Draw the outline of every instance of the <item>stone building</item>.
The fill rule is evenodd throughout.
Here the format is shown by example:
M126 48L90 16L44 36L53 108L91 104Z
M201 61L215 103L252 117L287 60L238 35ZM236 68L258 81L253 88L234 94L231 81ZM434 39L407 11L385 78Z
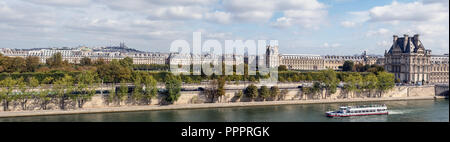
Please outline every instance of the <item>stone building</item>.
M430 83L431 63L431 50L426 50L420 40L417 34L411 37L405 34L404 37L399 37L396 35L393 36L393 44L389 50L390 51L385 51L385 69L390 72L394 73L397 80L404 83L413 84L425 84Z
M448 84L449 82L449 55L447 54L443 55L432 55L431 58L431 70L430 74L429 83L440 84L444 84L442 83Z
M296 54L285 54L281 55L281 65L285 65L288 69L293 70L323 70L324 68L324 59L322 56L318 55L297 54Z
M348 56L342 56L330 55L322 56L318 55L298 54L282 54L280 58L280 64L282 65L286 65L288 69L297 70L326 70L324 69L340 70L343 65L345 61L352 61L355 63L353 64L371 65L376 64L379 57L377 56L370 56L366 54L366 52L365 51L362 55Z
M126 57L131 57L134 64L168 64L180 66L186 66L202 64L203 59L214 59L218 65L218 61L222 61L227 66L246 63L249 64L253 71L257 66L264 65L271 68L277 67L280 65L285 65L288 69L295 70L314 71L327 69L340 70L339 67L343 65L345 61L351 60L356 64L376 64L379 57L375 56L369 56L365 54L353 56L327 56L304 54L279 54L279 46L266 46L266 53L262 55L254 55L245 54L241 55L233 54L218 55L210 54L202 55L171 53L164 53L144 52L129 48L122 44L119 46L94 48L83 47L75 48L56 48L34 49L0 49L0 53L6 56L15 57L20 57L35 56L39 57L41 63L45 63L47 58L49 58L56 53L61 53L64 61L65 60L71 63L79 63L82 58L88 57L95 61L101 58L106 61L110 61L114 59L122 59ZM201 69L195 68L196 72Z
M266 55L267 55L266 59L267 63L267 67L272 68L278 67L280 64L280 55L278 50L278 46L272 46L274 47L268 46L267 47Z
M93 49L85 47L71 48L56 48L34 49L8 49L6 48L0 49L0 53L5 56L14 57L20 57L25 58L28 56L34 56L39 57L41 63L46 63L46 59L50 58L52 56L56 53L61 53L63 59L71 63L79 63L81 59L85 57L89 57L93 61L100 59L107 61L111 61L114 59L122 59L126 57L132 58L134 64L167 64L168 62L169 54L165 53L147 52L138 51L133 49L127 48L122 42L121 46L115 47L109 47L97 48Z

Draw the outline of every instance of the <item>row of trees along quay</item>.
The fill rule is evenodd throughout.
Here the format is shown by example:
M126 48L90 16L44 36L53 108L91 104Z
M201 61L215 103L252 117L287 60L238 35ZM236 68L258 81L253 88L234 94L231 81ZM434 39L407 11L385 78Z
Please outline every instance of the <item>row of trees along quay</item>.
M91 100L92 96L99 93L98 87L110 86L108 90L100 90L110 104L121 105L125 100L129 100L136 105L147 105L161 93L163 97L161 104L171 104L178 100L183 83L195 83L208 82L208 86L202 92L213 102L218 101L225 93L224 85L232 83L237 84L243 81L252 83L246 88L238 92L235 97L244 97L252 101L272 101L281 99L286 90L281 90L276 86L271 87L265 86L257 87L253 84L258 83L259 79L270 77L261 75L257 71L256 75L248 75L247 64L243 75L212 75L208 76L204 74L198 75L180 75L176 76L170 73L168 65L135 65L130 57L118 60L107 61L100 59L94 61L86 57L81 59L80 63L76 64L63 60L61 53L55 53L52 57L48 58L45 64L39 63L39 58L35 57L8 57L0 55L0 100L5 111L9 111L9 106L19 104L23 110L32 109L26 105L32 100L40 105L40 109L45 110L52 103L61 109L74 108L82 108L87 101ZM318 98L322 91L326 92L324 98L331 94L335 93L338 87L348 92L367 92L380 95L385 91L394 87L394 75L386 72L380 66L363 66L366 70L362 72L352 65L352 69L339 72L332 70L327 70L308 72L287 70L286 66L279 66L278 78L280 82L299 82L312 83L312 85L300 88L304 94L312 94ZM164 83L165 89L156 88L158 83ZM232 69L236 71L236 65ZM120 87L115 87L117 83Z

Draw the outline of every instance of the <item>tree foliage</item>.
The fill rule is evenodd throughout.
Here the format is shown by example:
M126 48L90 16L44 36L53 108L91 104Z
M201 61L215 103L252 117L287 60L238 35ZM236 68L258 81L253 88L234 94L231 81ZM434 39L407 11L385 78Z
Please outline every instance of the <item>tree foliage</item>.
M251 84L245 89L245 90L244 92L247 97L253 100L254 99L258 96L258 89L255 85Z
M353 71L354 67L354 62L352 61L345 61L342 67L342 70L345 71Z
M260 90L259 91L259 96L262 100L263 101L264 101L268 98L270 97L270 91L268 87L266 86L261 86Z
M280 88L279 90L278 86L272 86L270 89L270 96L272 99L273 100L278 97L280 93Z
M380 72L377 77L379 83L378 84L378 89L382 91L383 92L387 90L392 89L395 85L394 78L395 78L393 74L385 72Z
M172 75L167 75L166 78L165 86L166 92L165 90L166 97L165 101L171 104L172 104L176 101L177 101L180 96L181 88L181 82L180 78Z

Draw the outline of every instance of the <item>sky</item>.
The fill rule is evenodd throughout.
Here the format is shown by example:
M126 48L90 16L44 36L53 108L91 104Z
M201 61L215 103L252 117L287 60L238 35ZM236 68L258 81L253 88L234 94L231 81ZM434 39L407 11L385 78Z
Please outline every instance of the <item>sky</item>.
M168 52L171 43L175 40L183 40L192 41L192 32L202 32L202 41L209 39L215 39L224 43L225 40L278 40L280 53L291 54L346 55L361 54L364 50L371 54L381 55L392 46L392 35L398 35L402 38L405 33L411 36L418 33L425 48L432 50L433 54L440 54L449 53L449 0L295 0L125 0L0 0L0 48L17 48L22 49L56 47L71 47L84 46L93 47L117 45L121 42L125 42L128 47L144 51L157 52Z

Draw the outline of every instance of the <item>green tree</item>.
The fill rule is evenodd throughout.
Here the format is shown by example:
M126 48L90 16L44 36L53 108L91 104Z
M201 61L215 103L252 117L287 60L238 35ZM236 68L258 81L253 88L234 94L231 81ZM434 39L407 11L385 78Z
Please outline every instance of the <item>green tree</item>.
M354 62L352 61L345 61L342 68L343 71L353 71L354 66Z
M326 91L325 97L326 99L327 95L333 94L336 93L337 87L337 86L339 83L339 79L338 79L335 71L330 69L329 70L321 71L321 77L320 81L324 84L324 87Z
M378 79L376 75L372 73L369 74L364 77L363 84L363 88L369 91L369 95L371 96L371 93L375 90L377 89L378 83Z
M220 77L218 80L218 84L217 97L220 98L225 95L225 87L226 81L224 77Z
M16 82L17 85L19 90L20 90L20 93L17 93L15 96L18 101L21 105L22 110L26 110L27 108L27 103L30 98L31 100L32 94L32 93L27 91L27 85L22 76L21 78L19 78Z
M111 88L108 92L108 96L107 100L108 98L108 103L114 103L112 102L116 101L117 96L116 92L116 88L114 84L113 84Z
M260 90L259 91L259 97L263 100L261 101L265 101L270 95L270 92L267 86L261 86Z
M30 77L29 79L28 77L28 86L33 87L31 88L35 88L39 86L40 84L38 80L34 77Z
M4 101L3 102L4 111L9 111L9 104L14 98L13 94L14 86L15 86L17 82L10 77L7 77L7 78L1 81L0 83L2 88L0 92L0 100Z
M181 79L178 78L178 77L171 75L167 75L166 78L165 86L166 92L165 90L166 98L165 100L169 103L172 104L176 101L177 101L180 96L181 92Z
M70 99L73 92L74 87L73 82L73 78L69 75L65 75L64 77L54 82L53 89L56 95L56 98L58 101L60 109L65 110L65 107L68 100Z
M210 80L208 85L204 91L205 95L206 93L207 98L209 98L211 103L213 103L218 95L218 81L215 79L211 79L213 80Z
M378 82L378 88L380 91L380 96L382 96L382 92L383 93L388 90L393 88L395 85L395 81L394 83L395 76L393 74L385 72L379 72L378 76L377 76L379 84Z
M301 90L302 92L302 98L305 98L306 100L306 95L312 94L311 93L311 87L309 87L303 86Z
M119 61L120 65L127 68L131 69L133 64L133 59L129 57L126 57L120 60Z
M41 110L47 110L47 107L48 105L51 101L53 97L51 96L53 95L51 95L49 90L45 90L41 89L42 90L38 92L36 97L37 97L38 100L41 108Z
M76 79L78 83L76 88L78 93L74 95L73 96L77 103L78 107L79 108L83 108L83 106L87 101L91 100L95 93L96 92L94 83L95 81L96 75L94 72L88 71L84 71L77 75Z
M279 73L280 72L283 71L287 71L288 70L286 65L280 65L278 68Z
M258 95L258 88L254 85L252 84L250 85L246 88L244 92L246 96L252 100L256 98Z
M127 65L127 62L120 60L122 61L119 61L115 59L113 59L109 64L105 64L100 66L97 68L97 72L100 78L105 81L108 82L119 83L117 82L124 81L130 81L132 75L132 71L131 67L127 67L122 65L123 64Z
M122 81L120 84L119 91L117 93L118 100L118 104L119 106L121 102L126 100L128 97L128 91L129 91L128 87L125 82L126 81Z
M359 91L358 88L360 84L361 86L362 82L362 78L360 74L358 73L354 73L356 74L351 74L347 77L344 80L345 83L344 88L347 92Z
M147 74L143 78L143 82L145 86L144 94L144 98L146 103L149 104L151 103L151 99L157 97L158 91L157 84L157 80L154 79L153 76L151 76Z
M310 92L314 95L314 98L317 98L315 96L317 96L317 94L322 94L322 86L320 82L315 82L314 81L313 86L310 90Z
M49 67L54 68L62 67L64 63L63 64L62 55L60 52L58 52L56 53L52 56L46 60L46 63Z
M280 93L280 88L279 90L278 86L272 86L270 89L270 98L271 96L272 100L276 100L274 99L278 97Z
M29 72L35 72L38 68L40 63L39 58L40 57L32 56L27 56L25 60L26 64L26 70Z
M42 80L42 84L52 84L54 79L53 77L46 77Z
M80 65L83 66L88 66L92 65L92 62L90 58L88 57L83 57L80 61Z
M95 60L94 64L97 66L101 66L107 63L106 62L103 58L97 58L99 59Z
M142 84L142 80L143 80L140 73L135 73L133 74L134 88L132 93L132 97L135 102L139 104L142 100L144 97L143 89Z

